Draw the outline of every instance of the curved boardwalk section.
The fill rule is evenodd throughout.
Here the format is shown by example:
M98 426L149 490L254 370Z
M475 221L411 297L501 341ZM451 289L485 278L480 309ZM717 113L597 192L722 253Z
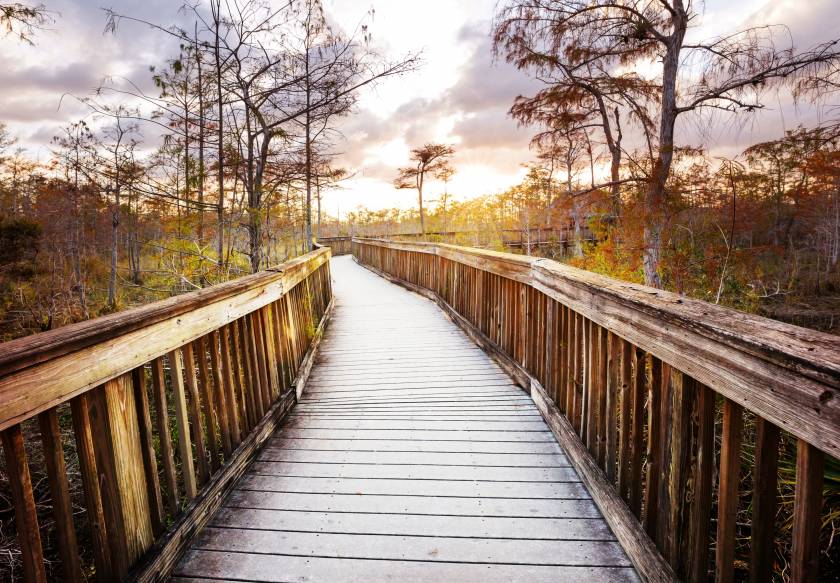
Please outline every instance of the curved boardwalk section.
M175 580L372 582L377 581L541 582L568 580L578 582L638 581L634 570L531 400L431 302L370 273L346 256L331 261L337 307L303 397L284 427L278 431L176 568Z

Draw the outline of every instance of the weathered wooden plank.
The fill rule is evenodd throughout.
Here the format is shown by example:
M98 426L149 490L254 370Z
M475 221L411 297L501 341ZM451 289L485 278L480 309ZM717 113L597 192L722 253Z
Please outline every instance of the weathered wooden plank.
M83 581L76 534L74 526L72 503L70 496L60 426L55 408L40 414L38 418L51 497L54 518L63 572L65 581L72 582Z
M755 468L753 474L753 504L750 549L750 582L755 583L771 580L774 561L774 541L778 488L778 457L780 433L778 428L758 417L755 422Z
M19 424L0 432L6 464L5 467L8 477L14 510L17 537L24 569L24 577L27 582L47 583L39 525L23 436Z
M500 421L496 422L488 421L460 422L445 421L419 422L404 421L372 420L325 420L296 417L289 421L288 426L296 428L347 429L368 429L398 431L409 430L444 431L448 430L467 431L545 431L545 425L541 420L533 421Z
M819 539L821 523L820 517L823 501L824 457L823 453L803 440L799 440L797 446L796 483L794 509L794 521L791 566L793 580L799 583L809 583L819 581L819 562L820 546Z
M196 453L194 460L198 473L198 486L204 485L209 478L210 472L204 440L204 434L198 384L196 378L195 358L192 344L186 344L182 349L184 364L184 370L187 392L189 397L188 401L190 425L192 436L192 442L195 447Z
M426 441L461 441L465 440L483 442L536 442L553 441L552 434L548 431L537 432L531 431L475 431L403 430L398 433L388 430L362 429L304 429L284 427L279 434L284 437L313 438L318 438L342 440L377 439L391 440L396 438Z
M237 399L234 381L234 371L232 363L232 354L231 343L229 339L230 325L219 330L221 343L220 348L220 354L221 358L220 363L223 380L222 387L224 392L231 443L231 448L236 448L241 441L242 429L240 426L239 405Z
M565 455L561 453L537 454L470 453L464 452L447 453L443 452L415 452L408 456L403 452L369 451L332 451L285 449L272 447L270 443L258 456L259 461L352 464L404 465L408 463L415 465L461 466L476 466L508 468L515 474L514 468L523 467L568 467L569 463Z
M211 464L211 471L216 471L221 465L219 449L219 443L217 431L217 421L209 371L207 359L207 354L206 337L201 337L197 342L193 344L198 360L201 395L201 402L207 429L207 440L210 452Z
M111 566L115 574L122 578L127 573L131 563L146 551L152 543L154 536L152 532L149 502L144 484L145 476L138 426L131 375L124 375L107 382L101 387L89 393L89 416L91 423L97 470L111 552Z
M378 535L355 535L323 533L272 532L217 528L211 527L202 533L194 545L195 549L265 554L289 554L289 549L293 549L296 556L375 559L494 564L527 564L566 566L630 566L629 562L618 544L612 541L539 541L515 539L467 539L428 537L401 537Z
M153 392L155 404L155 415L157 422L157 431L160 448L160 453L163 471L167 505L170 513L174 515L178 513L180 506L180 496L177 483L172 444L164 373L164 367L162 358L156 358L152 363Z
M160 488L149 403L146 382L145 367L139 367L132 372L132 381L138 426L138 434L143 464L147 497L149 504L149 514L153 535L157 538L163 531L164 512Z
M631 454L631 410L632 397L631 393L632 371L632 355L633 347L625 340L618 338L620 364L618 396L620 402L617 471L617 486L619 495L629 502L629 484L632 461Z
M228 407L225 395L225 388L223 384L223 373L221 365L220 350L220 339L219 330L213 330L209 336L209 341L208 346L209 350L212 380L212 388L211 392L215 411L219 426L219 432L225 459L229 458L232 452L233 448L228 416Z
M378 514L398 514L456 516L567 518L599 518L600 514L593 502L587 499L552 500L519 498L515 499L488 499L474 498L409 496L391 495L387 496L363 494L331 495L315 495L304 493L246 491L234 490L223 504L228 508L280 510L341 513L352 512Z
M715 425L715 396L713 390L699 384L696 402L696 447L693 474L693 490L690 511L688 541L685 550L687 564L685 577L688 581L700 583L708 581L709 561L708 562L713 496L713 485Z
M494 498L572 499L590 499L589 494L580 481L560 482L473 481L388 479L341 478L319 477L270 476L248 473L238 482L237 487L242 490L256 490L272 492L295 492L317 494L353 494L423 496Z
M734 562L735 540L742 441L743 437L743 410L740 405L726 398L723 408L722 446L720 456L718 514L715 572L717 583L728 583L734 580Z
M184 382L184 368L182 364L180 349L168 353L167 357L170 367L170 375L178 435L178 447L181 464L181 470L184 486L185 494L188 501L195 497L197 489L190 434L189 413L187 408L186 393Z
M82 394L71 400L71 411L78 458L85 497L87 517L92 543L96 572L101 574L104 579L112 576L110 542L108 535L108 528L105 518L100 489L93 442L93 434L90 419L88 398L87 394Z
M648 378L648 426L646 460L646 481L644 501L644 514L643 523L645 530L652 539L657 540L657 531L659 508L659 485L661 477L662 449L662 394L663 390L662 363L657 357L649 357L650 376Z
M491 480L537 482L577 481L579 479L573 468L568 466L552 467L520 467L514 469L494 466L422 465L408 463L383 465L379 464L350 464L255 461L251 471L258 474L293 476L365 478L392 479Z
M210 523L212 526L277 531L327 532L350 534L371 534L417 536L498 538L538 540L616 540L602 519L578 519L499 517L489 521L488 517L415 515L402 513L373 515L362 513L299 512L278 510L221 508Z
M366 582L373 580L400 580L408 583L434 580L495 583L526 579L534 583L551 582L559 580L574 580L583 583L589 582L610 583L638 581L632 569L624 567L606 567L595 569L588 567L572 567L499 565L491 570L482 565L436 562L390 561L373 561L358 559L344 559L326 558L313 562L306 557L280 556L195 550L188 553L177 575L218 578L238 576L248 580L275 581L332 581L337 583Z
M467 441L419 441L399 439L389 440L350 440L342 441L327 439L299 439L275 436L268 442L267 447L286 450L298 449L322 451L339 451L402 452L477 453L500 453L524 455L547 454L559 454L563 451L554 440L539 442L489 442Z

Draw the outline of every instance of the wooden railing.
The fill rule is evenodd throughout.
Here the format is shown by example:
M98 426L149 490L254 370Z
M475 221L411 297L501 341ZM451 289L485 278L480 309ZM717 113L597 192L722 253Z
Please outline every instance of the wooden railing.
M626 283L546 260L444 245L353 239L353 254L360 263L433 299L528 390L566 451L623 547L643 577L651 581L733 581L735 577L760 583L785 578L798 582L821 580L820 557L837 573L837 540L829 558L823 552L831 542L821 529L821 517L831 514L836 520L838 507L823 508L824 463L835 464L840 448L840 341L838 337L792 326L639 285Z
M318 245L324 247L330 247L333 256L346 255L351 254L351 237L347 236L348 237L332 237L318 238L317 241Z
M332 303L328 249L320 249L271 270L159 302L3 344L0 349L0 428L23 574L26 581L65 580L162 580L194 532L201 528L253 454L292 405L311 364L312 345L316 343ZM38 493L33 491L33 474L40 475ZM0 579L16 575L7 566ZM45 557L43 541L52 541ZM48 497L40 486L47 482ZM81 490L78 500L70 493Z

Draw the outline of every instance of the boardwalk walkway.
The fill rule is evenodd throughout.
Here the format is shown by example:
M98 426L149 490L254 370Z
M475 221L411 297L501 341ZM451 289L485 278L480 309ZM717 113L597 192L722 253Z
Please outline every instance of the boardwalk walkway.
M360 582L397 581L461 582L636 581L634 570L528 396L430 302L359 267L347 256L332 260L336 310L305 393L286 424L274 436L175 570L175 581L199 580Z

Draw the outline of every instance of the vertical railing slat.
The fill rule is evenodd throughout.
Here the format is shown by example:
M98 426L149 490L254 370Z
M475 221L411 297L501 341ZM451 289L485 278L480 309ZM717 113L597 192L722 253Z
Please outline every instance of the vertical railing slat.
M22 431L19 424L7 429L1 433L8 477L14 510L19 545L23 564L25 581L29 582L46 583L46 574L40 532L27 457Z
M45 462L52 500L53 513L56 525L57 536L65 581L74 582L81 581L82 577L76 533L74 527L73 512L69 489L60 427L56 408L51 408L38 416Z
M163 358L159 357L152 361L153 392L155 404L155 414L157 422L158 441L160 445L160 453L163 466L164 484L167 497L167 505L170 513L174 515L178 513L180 504L174 461L174 455L171 438L164 371Z
M824 455L820 450L800 439L797 443L796 484L795 493L791 568L793 580L797 583L810 583L819 581L819 554L820 546L821 510L823 501Z
M751 527L750 556L750 582L759 583L771 580L774 560L774 533L777 508L778 478L778 458L780 435L778 427L757 416L756 420L755 457L755 466L753 474L753 506Z
M716 583L729 583L734 581L734 558L741 452L743 436L743 410L740 405L725 398L723 409L722 443L720 457L717 540L715 565Z
M91 541L97 574L101 574L105 581L112 575L111 562L110 543L99 484L98 474L93 443L93 434L90 420L87 394L83 393L71 400L71 412L73 421L76 446L86 503L87 519L90 527Z
M170 367L170 375L178 435L178 447L181 463L181 470L184 486L185 494L188 501L193 499L197 492L190 434L189 419L186 398L183 369L180 350L175 350L168 353L167 357Z
M149 512L153 535L158 537L164 530L163 515L163 505L158 474L158 469L154 445L153 433L148 396L146 385L145 369L141 366L132 371L132 381L138 426L141 455L143 461L147 498L149 502Z
M705 385L697 384L696 411L697 424L696 443L696 451L693 472L694 479L693 486L694 490L690 510L687 556L686 580L693 583L703 583L707 581L709 566L708 561L711 518L713 501L713 488L715 421L715 393Z
M207 359L207 348L206 337L202 335L193 345L198 359L202 406L207 429L207 436L210 453L212 471L217 471L221 464L219 449L219 441L217 431L217 422L210 376Z
M182 347L186 385L188 396L189 417L191 421L190 425L192 433L192 442L195 448L195 464L198 474L198 485L204 485L210 477L210 471L207 458L207 453L204 442L204 435L199 390L196 376L195 357L192 344L189 343Z

